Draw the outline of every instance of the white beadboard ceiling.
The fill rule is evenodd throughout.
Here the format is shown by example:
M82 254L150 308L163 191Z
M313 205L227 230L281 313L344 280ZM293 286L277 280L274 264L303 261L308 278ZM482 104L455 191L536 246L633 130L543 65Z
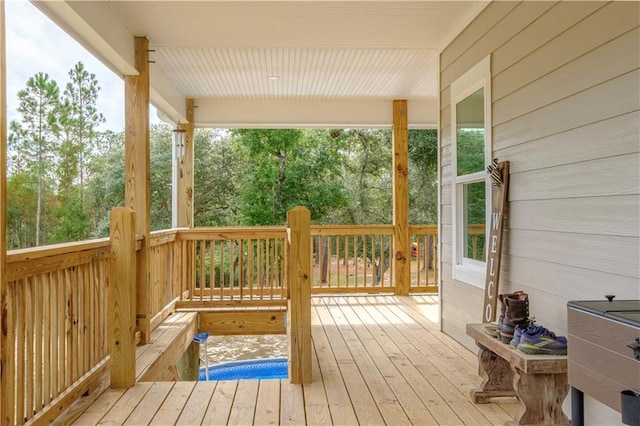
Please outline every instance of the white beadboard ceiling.
M194 98L197 106L195 121L198 126L238 126L255 127L359 125L383 126L391 124L391 100L407 99L417 112L410 116L410 125L431 126L437 123L438 53L487 3L479 1L105 1L92 1L36 2L37 6L51 17L114 70L123 74L131 74L133 64L132 35L145 35L150 42L152 101L171 121L184 121L184 98ZM270 118L266 123L259 112L267 110Z

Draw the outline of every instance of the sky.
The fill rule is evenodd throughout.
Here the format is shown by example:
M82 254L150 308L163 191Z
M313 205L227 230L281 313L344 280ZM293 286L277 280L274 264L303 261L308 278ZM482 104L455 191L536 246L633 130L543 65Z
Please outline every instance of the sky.
M5 2L7 83L7 113L9 121L21 119L17 112L18 102L17 93L26 86L28 78L39 72L48 72L50 79L57 81L61 94L68 80L68 73L78 61L82 61L88 72L95 74L101 89L98 95L97 107L106 120L99 130L108 130L120 131L124 130L124 81L95 58L27 0L10 0ZM150 119L152 124L160 123L155 109L151 106Z

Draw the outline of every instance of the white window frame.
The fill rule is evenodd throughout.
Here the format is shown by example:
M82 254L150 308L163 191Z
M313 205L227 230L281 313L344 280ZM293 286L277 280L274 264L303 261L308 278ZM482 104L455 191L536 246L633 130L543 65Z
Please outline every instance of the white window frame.
M456 105L463 100L480 89L484 87L485 165L485 169L491 161L492 148L491 89L490 56L487 56L451 84L450 99L451 120L452 164L451 180L452 188L452 244L453 278L480 288L484 288L486 277L486 262L463 257L463 251L466 244L464 228L464 193L462 189L464 184L485 180L485 235L489 236L489 230L491 207L491 187L486 170L457 177L457 134Z

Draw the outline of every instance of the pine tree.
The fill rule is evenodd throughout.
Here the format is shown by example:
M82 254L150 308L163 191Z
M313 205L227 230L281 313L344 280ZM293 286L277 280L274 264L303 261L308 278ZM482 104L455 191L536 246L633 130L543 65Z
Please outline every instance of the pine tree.
M37 200L34 243L36 247L47 238L42 238L42 224L46 222L46 202L48 182L51 178L52 165L56 162L58 124L56 114L59 102L59 89L57 83L49 78L48 74L40 72L29 78L25 89L18 92L19 105L17 110L22 116L21 122L12 122L11 127L14 136L10 138L11 150L19 155L24 167L35 178L37 190Z
M77 176L80 189L80 208L82 209L84 202L84 194L87 169L86 165L88 157L92 154L99 125L105 121L103 115L98 112L96 103L100 88L95 74L87 72L82 62L78 62L69 72L70 80L67 84L63 94L63 107L61 117L68 136L67 141L69 145L67 149L70 156L74 156L77 163Z

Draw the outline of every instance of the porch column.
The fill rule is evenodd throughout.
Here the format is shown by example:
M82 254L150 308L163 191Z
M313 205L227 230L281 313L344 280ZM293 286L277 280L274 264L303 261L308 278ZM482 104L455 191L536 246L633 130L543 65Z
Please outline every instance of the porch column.
M150 303L150 274L149 267L150 249L149 245L150 231L150 153L149 130L149 81L148 42L147 37L134 37L136 68L140 74L125 76L125 205L135 212L135 234L143 237L141 248L137 256L137 287L136 291L137 303L136 312L137 326L141 333L141 344L147 343L150 335L151 308Z
M177 166L177 192L176 190L177 227L185 227L190 228L194 226L193 192L194 182L194 99L186 99L186 110L187 122L180 127L184 130L184 154L179 160ZM182 270L181 277L183 284L183 288L192 288L195 282L195 271L196 265L195 263L196 241L185 241L185 250L181 266Z
M7 167L6 163L7 149L7 139L6 84L5 37L5 2L0 0L0 324L13 326L12 309L9 309L7 296L6 265L7 238L6 233L7 219L6 198L6 185ZM2 422L13 421L12 411L14 406L13 397L14 393L10 386L9 374L3 374L2 370L12 372L15 358L8 345L11 332L3 325L0 334L0 377L0 418Z
M194 99L187 99L186 106L187 123L183 125L185 132L185 138L184 142L185 146L184 156L180 158L178 165L178 179L177 204L178 214L177 227L193 227L194 223L193 195L194 177L194 146L193 142L194 132Z
M408 177L408 133L407 100L393 100L393 133L392 137L393 151L393 210L395 274L396 294L405 295L409 294L410 278L410 261L409 222Z
M287 226L289 242L288 275L288 282L287 331L289 342L289 363L288 367L290 382L294 384L312 383L312 362L311 321L311 247L310 224L310 211L304 207L295 207L287 213Z

